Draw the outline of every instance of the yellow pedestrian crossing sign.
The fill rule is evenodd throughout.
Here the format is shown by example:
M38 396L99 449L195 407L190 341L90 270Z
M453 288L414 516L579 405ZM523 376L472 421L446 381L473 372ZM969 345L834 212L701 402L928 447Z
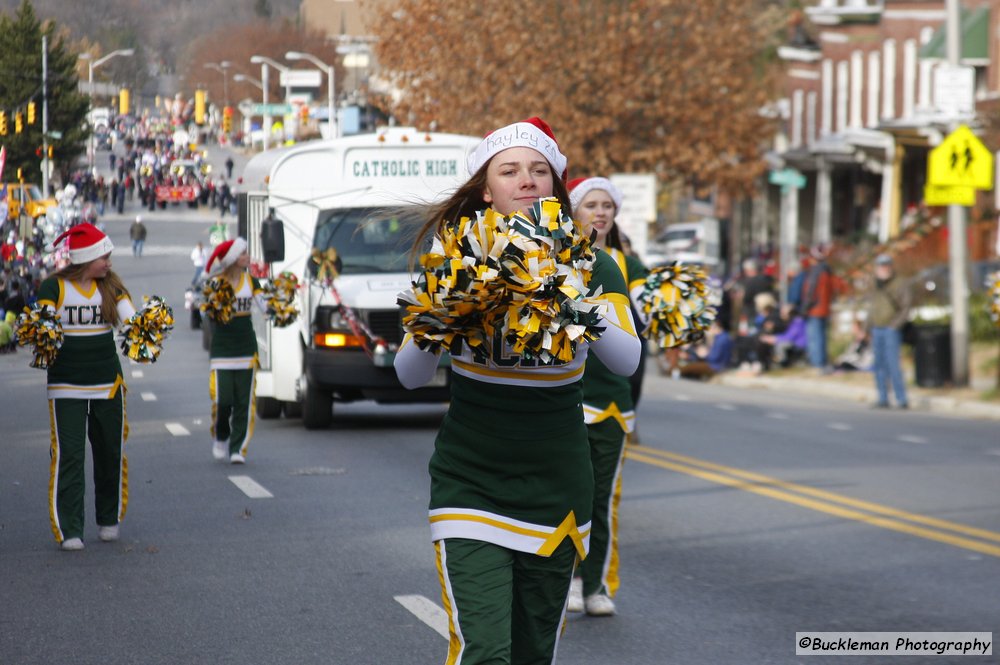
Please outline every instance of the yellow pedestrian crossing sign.
M937 187L967 187L986 190L993 189L993 155L966 125L961 125L944 139L942 143L931 151L928 158L928 184Z

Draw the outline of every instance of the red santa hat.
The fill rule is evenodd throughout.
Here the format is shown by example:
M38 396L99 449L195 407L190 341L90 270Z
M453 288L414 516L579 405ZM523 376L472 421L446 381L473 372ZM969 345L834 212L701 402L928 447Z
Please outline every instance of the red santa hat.
M206 264L205 269L208 274L217 274L234 264L239 257L247 250L248 244L243 238L237 237L236 239L223 242L216 246Z
M623 199L623 194L620 189L613 184L609 179L602 177L592 177L588 178L577 178L569 182L567 186L570 196L571 207L575 211L579 205L588 193L594 190L602 190L608 193L612 199L616 208L616 212L621 210Z
M510 125L490 132L468 157L467 163L470 174L475 174L496 154L511 147L527 147L535 150L542 154L561 178L565 181L567 177L567 159L561 152L551 127L544 121L536 116Z
M114 246L109 237L92 224L88 223L81 223L74 226L56 238L52 244L53 248L64 240L68 240L70 262L75 265L88 263L108 254L113 250Z

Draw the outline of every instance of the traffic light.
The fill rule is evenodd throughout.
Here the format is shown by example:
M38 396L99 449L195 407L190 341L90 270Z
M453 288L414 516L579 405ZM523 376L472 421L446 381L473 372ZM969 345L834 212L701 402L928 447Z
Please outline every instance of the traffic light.
M129 113L130 105L130 91L126 88L121 88L119 95L119 115L126 115Z
M23 113L18 110L15 114L15 133L20 134L23 130Z
M227 106L223 108L222 128L223 132L229 134L232 130L232 122L233 110L231 106Z
M6 111L0 111L0 135L6 136L8 133L8 122L7 115Z
M35 102L29 102L27 106L27 124L31 125L35 124L36 120L36 106Z
M195 96L194 119L196 124L201 125L205 125L206 101L206 92L203 90L195 90Z
M309 108L307 105L303 104L300 110L300 119L302 123L308 122L309 118Z
M53 147L52 145L49 145L47 149L47 156L49 160L52 160L54 156L54 152Z

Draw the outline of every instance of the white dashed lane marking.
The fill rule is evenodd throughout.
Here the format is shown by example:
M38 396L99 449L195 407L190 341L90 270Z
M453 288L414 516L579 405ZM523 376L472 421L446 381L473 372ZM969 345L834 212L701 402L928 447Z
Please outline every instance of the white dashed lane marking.
M778 420L787 420L791 417L788 414L775 412L766 414L767 418Z
M715 405L717 409L725 411L734 411L738 408L735 405L723 403L720 403Z
M155 394L151 392L141 392L140 394L143 401L157 401L157 398Z
M900 441L908 443L925 444L930 441L926 438L921 436L913 435L900 435L896 438Z
M242 475L229 476L229 480L235 485L249 498L273 498L273 495L265 488L248 476Z
M838 431L850 431L854 428L850 425L845 423L834 422L836 423L830 423L826 426L830 429Z
M184 426L179 423L165 423L165 426L172 435L177 436L187 436L191 434Z
M686 402L691 401L690 397L686 395L678 394L679 395L674 395L674 399L678 401Z
M434 630L445 639L449 639L448 616L442 608L422 595L400 595L393 598L424 623Z
M133 370L131 374L132 378L141 378L145 375L144 374L142 370Z

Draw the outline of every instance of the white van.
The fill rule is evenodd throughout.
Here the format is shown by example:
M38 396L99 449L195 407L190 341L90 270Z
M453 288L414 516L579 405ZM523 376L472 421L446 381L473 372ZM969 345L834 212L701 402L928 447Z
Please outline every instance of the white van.
M401 387L391 364L402 337L401 320L403 310L397 305L396 294L410 286L409 262L413 236L426 205L443 199L468 179L466 157L481 141L476 137L418 131L412 128L387 128L372 134L312 142L260 154L249 162L241 180L247 192L239 197L240 234L247 238L253 263L263 264L266 257L274 259L282 242L284 254L270 264L273 276L290 270L304 287L299 292L300 318L291 326L278 330L259 317L254 323L258 336L260 368L256 388L258 414L263 418L300 415L306 428L325 428L332 420L333 402L371 399L381 402L423 402L448 400L449 371L445 360L432 384L412 392ZM341 265L333 286L342 301L315 279L315 264L311 260L313 250L336 249Z
M660 265L674 261L702 265L710 272L714 273L724 269L723 262L719 220L707 217L696 221L671 224L655 238L650 247L649 258L651 265Z

